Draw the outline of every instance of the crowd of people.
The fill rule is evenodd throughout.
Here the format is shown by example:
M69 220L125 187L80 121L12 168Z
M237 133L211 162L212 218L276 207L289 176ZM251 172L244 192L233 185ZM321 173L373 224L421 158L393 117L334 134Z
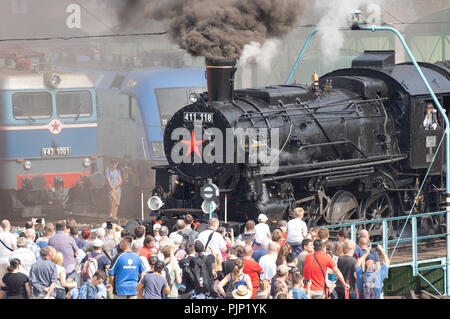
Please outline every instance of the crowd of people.
M351 240L348 232L344 229L339 230L336 241L331 240L328 228L308 229L303 219L303 208L296 208L292 219L269 227L267 215L259 214L257 221L248 220L242 234L234 234L233 229L221 225L218 219L211 217L206 230L197 231L193 217L188 213L172 227L156 222L150 229L138 224L133 231L108 221L96 229L78 229L74 221L61 220L53 224L42 221L40 237L35 220L26 223L24 232L13 231L9 220L2 220L0 235L0 298L19 299L229 299L382 299L382 287L388 271L389 261L382 246L372 247L369 232L363 229L358 233L358 244Z

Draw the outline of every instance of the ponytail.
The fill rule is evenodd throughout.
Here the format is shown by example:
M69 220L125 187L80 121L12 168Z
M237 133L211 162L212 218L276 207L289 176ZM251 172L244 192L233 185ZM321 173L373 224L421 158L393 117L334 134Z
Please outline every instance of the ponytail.
M244 266L244 262L242 258L237 258L235 261L235 265L232 271L232 275L231 276L233 280L232 285L234 286L235 283L239 281L239 275L241 268L242 270Z
M7 271L10 272L12 272L18 268L21 263L19 259L15 258L13 258L10 260L10 264L7 268Z

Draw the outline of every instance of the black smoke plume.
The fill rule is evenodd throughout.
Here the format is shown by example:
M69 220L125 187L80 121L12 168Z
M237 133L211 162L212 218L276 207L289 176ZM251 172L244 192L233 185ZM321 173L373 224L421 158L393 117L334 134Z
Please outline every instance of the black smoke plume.
M244 45L256 40L262 44L269 38L280 37L288 33L295 25L302 11L300 0L149 0L145 10L146 16L156 20L169 20L170 27L169 31L170 37L184 49L194 56L203 56L207 58L230 58L237 59L241 56Z

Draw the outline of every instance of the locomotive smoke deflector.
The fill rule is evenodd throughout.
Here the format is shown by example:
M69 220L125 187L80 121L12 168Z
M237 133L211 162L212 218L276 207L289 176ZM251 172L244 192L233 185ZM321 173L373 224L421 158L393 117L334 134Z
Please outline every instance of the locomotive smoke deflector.
M234 75L236 71L236 60L232 59L206 59L206 74L208 90L208 102L219 102L230 101L233 99L234 83Z

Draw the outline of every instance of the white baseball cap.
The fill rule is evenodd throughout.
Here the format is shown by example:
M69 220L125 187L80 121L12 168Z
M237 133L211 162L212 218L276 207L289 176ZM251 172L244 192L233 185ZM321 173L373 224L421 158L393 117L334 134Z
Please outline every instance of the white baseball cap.
M104 244L102 240L97 238L97 239L94 240L92 244L94 248L98 248L103 246L103 244Z
M259 222L264 222L268 220L268 217L264 214L259 214L258 219Z

